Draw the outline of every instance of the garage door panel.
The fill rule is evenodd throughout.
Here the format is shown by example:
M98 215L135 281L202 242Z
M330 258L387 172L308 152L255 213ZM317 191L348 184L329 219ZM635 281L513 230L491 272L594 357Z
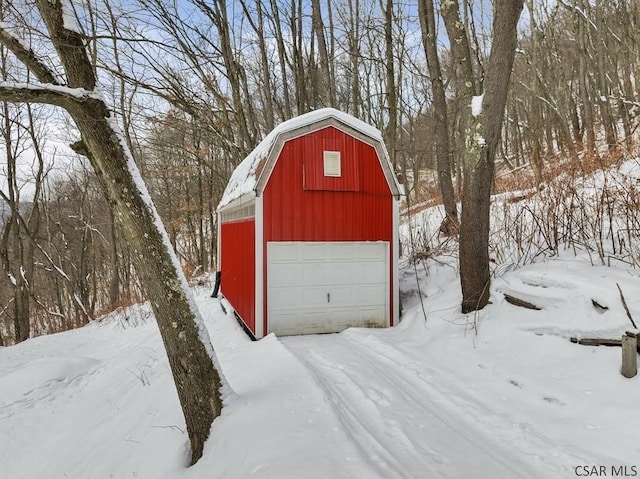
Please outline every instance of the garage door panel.
M282 310L286 310L302 308L306 302L301 291L297 288L288 289L278 288L273 291L269 298L273 303L274 305L278 305L278 309Z
M333 260L352 260L354 257L354 245L351 243L334 243L330 245L330 258Z
M306 264L301 265L304 271L301 280L298 284L330 285L332 282L332 274L330 265L325 263L312 263Z
M278 316L280 328L281 331L287 331L294 330L296 324L300 314L295 311L277 311ZM291 334L289 333L277 333L280 334Z
M315 243L309 242L303 247L297 248L299 252L299 256L306 262L324 261L327 256L327 249L328 247L326 243Z
M380 311L379 307L370 307L366 308L362 308L359 312L359 322L358 326L363 327L379 327L379 317Z
M370 260L380 259L380 252L381 248L386 250L386 243L374 242L376 243L372 243L364 244L357 250L359 259Z
M386 276L387 271L386 264L382 262L364 262L359 264L355 270L357 274L357 282L362 283L369 283L373 282L378 283L380 282L375 279Z
M309 309L323 307L327 304L327 298L325 290L315 287L305 287L301 289L302 294L298 293L298 297L299 296L303 298L303 305L300 307Z
M331 279L334 285L354 284L357 280L357 271L353 263L333 263L331 266Z
M300 263L281 263L272 265L272 274L271 278L272 280L271 287L290 286L295 286L303 284L306 271L305 265Z
M333 308L352 305L354 302L353 300L355 287L351 286L344 286L339 288L333 288L326 294L329 294L328 300L325 307L329 308Z
M269 332L274 332L279 335L315 334L340 332L348 327L385 327L386 325L381 323L380 318L384 314L383 307L368 307L360 309L346 308L327 311L323 309L314 310L302 309L291 311L276 311L271 314L277 314L277 329L271 328Z
M271 243L269 246L269 255L274 264L285 262L299 262L298 254L298 250L294 248L289 248L283 243L280 244L276 243Z
M384 285L369 285L357 289L355 295L354 302L359 305L375 305L377 306L386 304L386 293Z

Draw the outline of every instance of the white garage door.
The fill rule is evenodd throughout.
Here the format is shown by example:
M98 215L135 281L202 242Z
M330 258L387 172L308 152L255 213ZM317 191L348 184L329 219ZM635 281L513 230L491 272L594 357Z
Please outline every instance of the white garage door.
M267 294L268 332L284 335L339 332L351 326L360 327L385 327L389 325L388 315L389 281L389 242L268 242L267 247Z

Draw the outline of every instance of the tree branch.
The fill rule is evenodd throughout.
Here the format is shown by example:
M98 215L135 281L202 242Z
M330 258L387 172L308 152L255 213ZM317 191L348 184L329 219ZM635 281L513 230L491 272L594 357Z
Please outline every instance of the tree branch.
M62 1L37 0L37 6L50 34L51 40L65 71L68 84L72 87L79 87L91 90L95 89L96 83L96 76L86 48L84 39L82 34L66 26L64 19Z
M17 59L23 63L37 78L41 83L46 84L61 85L53 72L36 54L33 50L28 47L17 37L12 34L7 28L6 23L0 22L0 43L13 53Z
M70 88L62 86L7 82L0 82L0 101L47 104L66 108L75 104L93 101L100 101L94 93L80 88Z

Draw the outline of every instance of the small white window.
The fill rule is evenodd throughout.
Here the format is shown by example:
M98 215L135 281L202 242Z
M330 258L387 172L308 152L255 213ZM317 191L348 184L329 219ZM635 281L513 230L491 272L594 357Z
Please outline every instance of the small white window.
M341 177L341 157L339 151L324 151L324 176L333 177Z

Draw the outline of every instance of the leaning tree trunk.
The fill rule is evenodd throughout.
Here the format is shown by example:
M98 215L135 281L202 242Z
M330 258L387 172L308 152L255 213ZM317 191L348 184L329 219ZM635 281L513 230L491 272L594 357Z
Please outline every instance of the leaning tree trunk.
M61 1L38 0L37 5L66 74L68 84L63 87L57 86L58 80L45 64L0 26L0 41L16 55L42 83L42 85L0 85L0 100L46 103L62 107L71 115L81 134L81 140L74 145L76 150L84 153L89 158L105 196L110 204L124 241L128 245L134 265L153 308L168 357L191 443L192 464L200 458L213 421L221 413L221 378L215 366L215 355L205 328L162 224L115 120L101 96L95 92L96 78L81 35L64 24Z
M141 190L142 186L130 172L133 160L125 157L122 142L115 132L112 118L102 102L96 101L81 105L70 106L68 110L80 130L93 167L131 253L133 263L153 308L167 354L185 418L192 448L192 462L197 461L202 454L204 443L208 436L212 421L220 414L222 405L220 395L221 380L204 343L206 332L200 318L196 318L196 307L186 289L184 277L174 255L170 254L168 237L158 220L158 216Z
M490 278L488 248L489 244L490 208L490 192L493 176L495 154L499 142L510 77L514 60L517 36L516 28L523 5L523 0L495 0L493 9L492 46L485 73L483 103L482 111L472 119L467 138L467 150L465 154L465 172L462 199L462 208L460 232L460 272L463 297L462 304L462 312L468 312L483 308L488 303Z

